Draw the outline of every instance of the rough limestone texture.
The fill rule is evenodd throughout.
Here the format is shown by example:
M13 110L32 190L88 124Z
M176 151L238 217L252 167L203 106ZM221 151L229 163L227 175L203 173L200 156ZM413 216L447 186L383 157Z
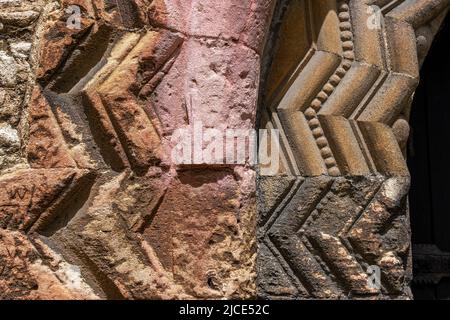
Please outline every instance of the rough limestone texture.
M107 299L256 298L256 173L250 165L176 165L171 159L172 137L176 129L189 128L201 120L203 127L251 129L255 126L260 70L260 59L274 5L272 0L242 0L220 1L135 0L119 1L97 0L0 0L0 170L0 299Z
M280 129L282 165L277 176L258 178L258 296L269 299L408 299L412 297L409 285L412 275L409 220L407 202L410 179L403 153L409 133L409 109L414 91L419 81L419 69L446 14L450 1L446 0L336 0L311 1L305 0L279 1L273 18L270 43L267 47L263 74L261 127ZM381 270L377 281L373 281L374 266Z

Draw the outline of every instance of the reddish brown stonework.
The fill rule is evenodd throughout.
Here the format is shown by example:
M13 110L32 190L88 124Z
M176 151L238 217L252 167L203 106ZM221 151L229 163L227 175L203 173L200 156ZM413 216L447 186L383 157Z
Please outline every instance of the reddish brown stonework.
M55 217L51 217L64 200L65 195L78 191L81 184L87 177L87 171L67 169L61 169L37 170L30 169L28 170L19 170L12 174L6 174L1 177L0 182L0 187L1 191L0 196L1 223L2 227L11 230L18 230L26 232L32 230L42 227L48 220L52 220Z
M255 273L256 248L255 237L256 218L255 171L248 165L210 166L177 166L171 160L171 137L175 130L189 127L201 120L205 128L252 128L255 124L260 58L274 1L217 1L207 5L199 1L145 1L62 0L38 3L39 20L34 30L33 75L36 81L30 87L28 103L24 109L20 130L26 162L19 171L16 167L0 179L1 239L4 244L1 261L6 271L0 275L1 298L45 299L50 298L170 299L179 298L251 298L256 296ZM72 4L81 8L80 28L69 28L67 22L74 17L65 10ZM8 258L11 245L17 249L16 257Z
M407 200L409 177L403 154L409 132L409 105L419 78L419 68L445 15L450 0L122 0L0 0L0 230L0 299L350 299L410 299L411 258ZM177 165L171 156L176 130L194 127L200 121L204 128L226 129L279 128L281 140L280 170L274 177L257 176L257 168L249 164L231 165L191 164ZM381 7L383 28L368 28L372 4ZM374 265L381 267L381 288L370 287L367 268ZM71 5L80 9L80 16L67 10Z
M419 81L419 68L444 17L450 4L449 0L416 0L406 1L360 0L317 1L299 0L295 1L279 1L273 21L271 42L268 47L262 96L261 127L280 129L281 143L281 168L276 176L258 178L259 227L258 232L258 296L270 299L408 299L412 297L410 286L412 275L411 246L407 195L411 183L404 152L409 133L408 117L414 91Z
M26 148L29 163L32 168L60 168L75 167L75 163L69 154L69 150L65 144L62 132L57 123L54 115L47 100L43 95L39 87L35 87L33 91L28 110L29 117L28 121L29 125L29 136Z

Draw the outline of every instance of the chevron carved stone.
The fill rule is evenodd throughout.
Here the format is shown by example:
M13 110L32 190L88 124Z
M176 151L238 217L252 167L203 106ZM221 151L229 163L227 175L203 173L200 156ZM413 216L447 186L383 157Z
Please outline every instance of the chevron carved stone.
M409 221L407 206L407 195L409 188L409 173L403 153L409 132L409 107L419 79L419 69L450 4L448 0L351 0L293 1L280 1L275 11L271 36L266 55L261 107L261 127L280 129L281 167L276 177L260 176L258 180L259 197L258 256L258 288L260 297L271 299L290 298L361 299L407 299L412 297L409 286L412 276ZM380 269L378 284L373 286L373 267Z
M407 198L410 180L404 154L409 132L409 109L420 75L420 69L450 5L448 0L0 0L0 299L411 299L412 260ZM176 149L173 139L180 130L194 129L199 122L205 129L230 130L277 129L280 134L280 167L274 176L258 175L258 166L253 163L177 163L171 153ZM446 273L425 271L425 279ZM431 254L418 252L419 262ZM445 253L431 253L444 262Z
M0 206L0 299L211 299L252 298L256 296L255 274L255 225L256 209L254 168L246 164L228 165L181 166L170 157L174 144L171 138L178 129L189 129L199 121L206 127L250 129L255 126L260 60L274 1L268 0L197 1L193 0L1 0L0 5Z

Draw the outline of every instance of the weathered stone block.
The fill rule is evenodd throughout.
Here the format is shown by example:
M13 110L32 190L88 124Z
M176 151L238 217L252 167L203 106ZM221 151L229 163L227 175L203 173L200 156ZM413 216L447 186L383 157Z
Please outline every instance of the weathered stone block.
M340 299L369 297L376 298L410 298L409 284L412 274L409 256L410 252L410 235L406 205L406 197L409 186L409 178L391 178L375 175L354 177L329 177L325 176L293 179L289 177L280 178L260 177L260 188L272 190L262 194L259 200L264 205L260 209L258 233L259 245L258 272L258 286L260 295L265 298L275 298L279 297ZM368 271L369 266L379 266L381 270L381 288L371 287ZM268 277L268 272L277 272L276 277Z

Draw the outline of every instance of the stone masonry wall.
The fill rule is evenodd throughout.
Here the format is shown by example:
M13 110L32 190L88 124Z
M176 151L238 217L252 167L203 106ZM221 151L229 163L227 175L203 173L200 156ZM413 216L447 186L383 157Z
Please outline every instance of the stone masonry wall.
M127 299L178 298L250 298L256 295L255 276L256 245L254 236L256 222L255 171L250 165L199 166L177 166L171 159L171 137L176 129L188 128L200 120L205 128L252 128L255 124L258 91L260 58L273 5L271 1L209 1L143 0L123 1L83 0L37 1L2 0L0 13L1 31L0 63L2 111L1 145L0 212L0 294L2 298L24 299L63 298L104 298Z
M409 175L403 153L409 133L409 106L419 79L419 68L446 13L450 0L0 0L0 299L248 299L257 297L268 299L409 299L411 272L410 235L407 202ZM173 159L174 137L180 129L193 129L200 122L205 129L251 129L258 127L280 130L280 170L273 176L258 175L258 167L251 164L177 164ZM379 267L382 281L378 287L371 286L369 269Z

